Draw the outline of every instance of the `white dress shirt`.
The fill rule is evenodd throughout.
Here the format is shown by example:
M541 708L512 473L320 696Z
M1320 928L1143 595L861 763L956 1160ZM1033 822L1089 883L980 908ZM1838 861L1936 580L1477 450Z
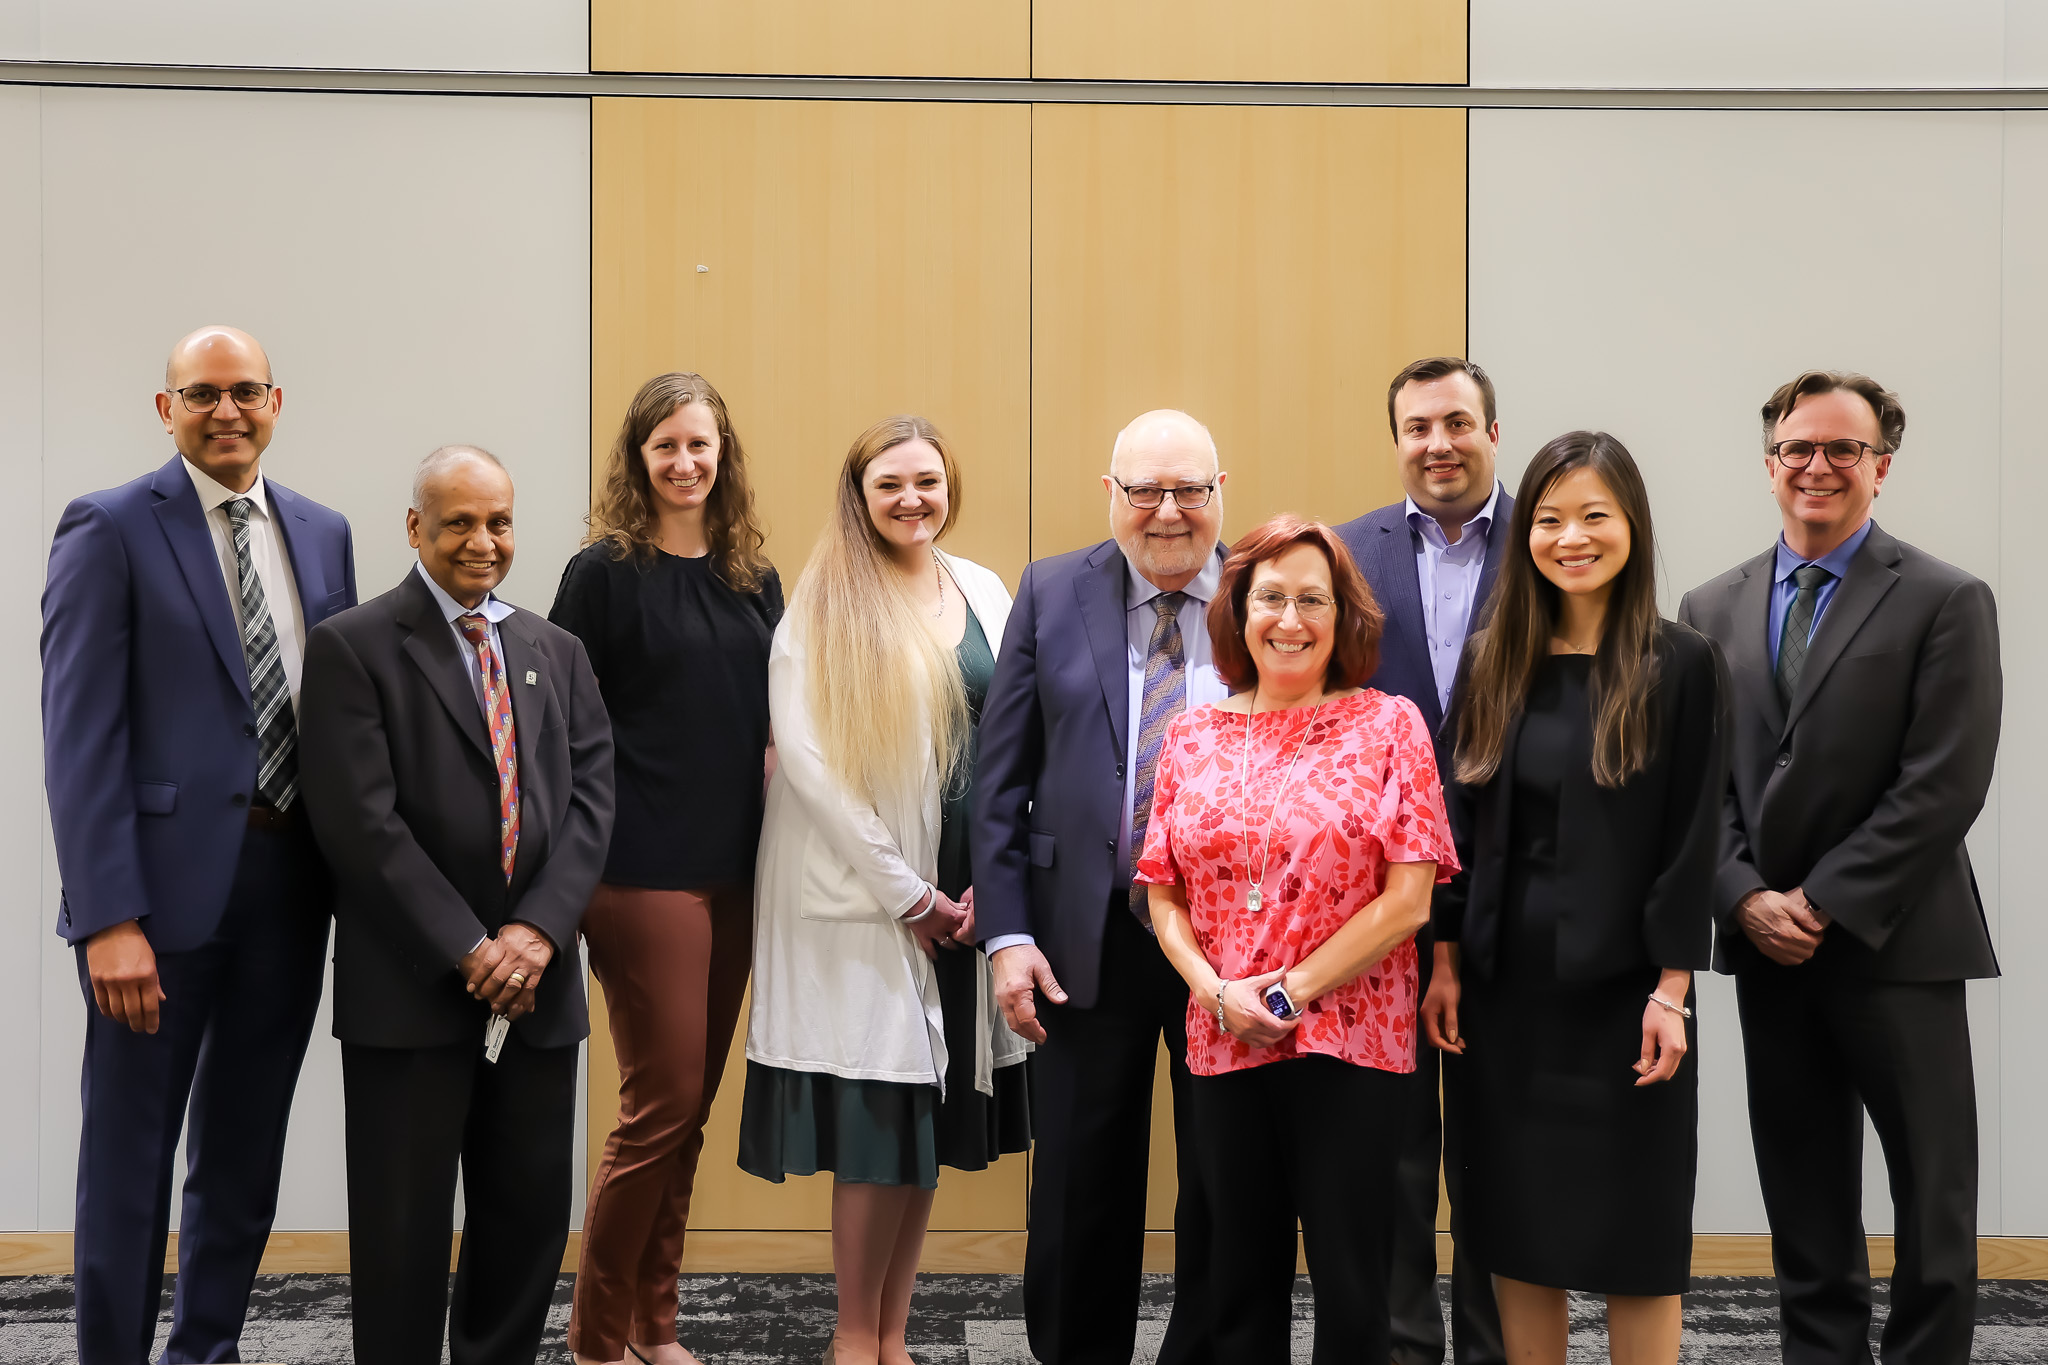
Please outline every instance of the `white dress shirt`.
M458 618L467 614L482 614L488 624L488 638L505 677L508 694L512 681L497 624L513 614L517 609L490 594L475 608L463 605L446 592L429 574L423 563L416 563L416 569L441 609L466 663L469 679L480 708L488 722L489 716L478 653L456 623Z
M1119 866L1129 857L1146 662L1158 615L1151 603L1164 591L1144 577L1127 559L1127 647L1128 705L1122 817L1117 836ZM1231 691L1216 669L1205 615L1220 585L1221 562L1212 554L1198 576L1178 590L1186 595L1176 615L1182 636L1187 710L1226 700ZM998 936L984 946L990 956L1008 947L1036 942L1033 935L1022 933Z
M232 528L225 504L240 497L252 503L249 519L250 556L270 614L295 716L300 693L306 629L295 577L260 473L246 494L232 492L186 459L182 460L198 496L221 570L238 632L243 628L241 592Z
M1464 526L1456 544L1448 542L1440 523L1405 499L1406 520L1417 533L1417 571L1427 644L1441 714L1447 711L1477 597L1502 487L1498 480L1486 504Z

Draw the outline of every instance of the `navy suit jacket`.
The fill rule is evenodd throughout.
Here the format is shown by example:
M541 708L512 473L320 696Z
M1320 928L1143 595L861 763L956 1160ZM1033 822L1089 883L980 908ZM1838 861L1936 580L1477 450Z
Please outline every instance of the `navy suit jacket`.
M1103 933L1112 890L1131 883L1130 861L1117 855L1123 812L1129 705L1126 559L1113 539L1093 547L1035 561L1023 573L981 716L971 838L977 931L982 941L1017 933L1031 933L1075 1006L1092 1008L1098 999Z
M200 501L179 456L150 475L73 500L57 523L44 595L41 646L46 789L63 888L56 932L74 945L116 923L137 918L157 952L189 950L210 938L228 902L255 788L259 746L245 660L226 586ZM307 630L356 601L350 526L340 514L267 480L268 497L292 567Z
M1387 693L1407 697L1419 707L1433 735L1440 731L1445 718L1429 656L1416 557L1418 533L1408 524L1404 502L1381 507L1334 529L1350 550L1386 617L1377 670L1366 685ZM1503 488L1495 506L1494 522L1469 623L1475 629L1484 621L1515 503Z

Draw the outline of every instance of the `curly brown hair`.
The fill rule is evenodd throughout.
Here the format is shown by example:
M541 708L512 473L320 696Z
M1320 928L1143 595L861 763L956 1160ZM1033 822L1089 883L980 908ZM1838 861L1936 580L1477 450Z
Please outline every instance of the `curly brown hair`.
M1258 682L1258 672L1244 638L1248 622L1247 597L1255 567L1305 544L1321 551L1327 562L1338 607L1332 653L1325 673L1325 687L1331 691L1364 685L1377 668L1385 617L1344 542L1326 524L1282 513L1247 534L1232 547L1207 615L1214 669L1235 692L1250 689Z
M630 403L608 457L604 485L593 506L587 543L608 542L616 559L632 554L651 559L658 540L658 512L642 448L655 428L687 404L700 401L713 412L720 443L717 476L705 505L705 532L711 556L723 580L737 592L757 592L770 565L762 550L766 538L757 517L744 449L732 424L725 400L707 380L695 373L671 372L655 376L643 384Z

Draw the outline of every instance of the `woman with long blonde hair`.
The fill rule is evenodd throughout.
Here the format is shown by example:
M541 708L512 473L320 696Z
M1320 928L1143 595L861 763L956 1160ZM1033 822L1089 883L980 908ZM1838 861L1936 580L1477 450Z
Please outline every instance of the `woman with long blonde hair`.
M904 1327L940 1164L975 1170L1030 1143L1023 1043L993 1009L987 962L976 948L967 832L979 713L1009 610L1009 594L993 572L935 548L960 513L960 471L943 436L924 419L902 415L874 424L852 444L837 482L833 513L805 569L770 654L770 699L779 762L770 789L756 881L755 979L740 1146L741 1167L767 1180L833 1171L832 1233L839 1317L825 1360L843 1365L908 1365Z
M582 921L593 971L603 986L620 1073L620 1110L590 1192L568 1341L579 1365L631 1361L694 1365L694 1357L676 1341L677 1276L704 1125L717 1090L745 989L750 949L755 846L761 829L770 640L784 609L780 581L762 553L743 448L721 394L699 374L669 373L647 380L630 404L610 454L589 542L565 570L550 619L581 638L597 675L616 741L617 812L605 873Z

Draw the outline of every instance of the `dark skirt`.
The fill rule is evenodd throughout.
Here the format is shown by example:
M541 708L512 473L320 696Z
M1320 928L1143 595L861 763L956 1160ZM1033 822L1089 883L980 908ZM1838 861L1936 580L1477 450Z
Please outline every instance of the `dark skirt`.
M1466 1118L1463 1222L1471 1255L1486 1271L1529 1283L1603 1294L1663 1296L1685 1293L1689 1283L1697 1145L1696 1033L1688 1022L1689 1051L1674 1079L1638 1090L1632 1065L1640 1056L1643 1013L1660 974L1651 966L1595 982L1559 981L1555 970L1557 915L1565 895L1543 875L1512 870L1495 975L1466 974L1460 1013L1468 1048L1459 1071Z
M936 966L949 1055L944 1102L934 1085L853 1079L748 1062L739 1145L740 1168L777 1184L786 1176L832 1171L840 1181L936 1188L939 1165L970 1171L985 1169L1004 1153L1027 1151L1031 1137L1028 1061L995 1070L991 1097L974 1088L976 973L981 967L978 949L941 949Z

